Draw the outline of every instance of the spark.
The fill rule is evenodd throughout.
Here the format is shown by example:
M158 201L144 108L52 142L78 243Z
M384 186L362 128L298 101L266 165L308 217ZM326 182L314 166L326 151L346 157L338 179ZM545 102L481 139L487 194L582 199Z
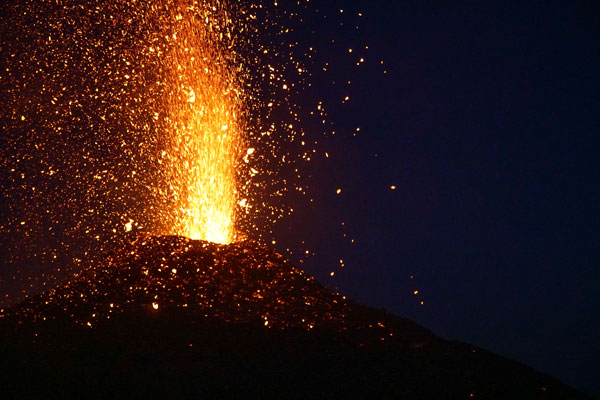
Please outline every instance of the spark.
M126 232L130 232L132 230L132 226L133 220L129 220L129 222L127 222L124 226Z

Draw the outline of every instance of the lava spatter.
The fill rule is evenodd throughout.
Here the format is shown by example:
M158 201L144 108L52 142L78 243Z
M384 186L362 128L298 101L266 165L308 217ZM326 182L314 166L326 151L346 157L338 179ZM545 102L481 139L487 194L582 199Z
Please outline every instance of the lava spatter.
M271 327L301 326L308 329L323 323L345 326L345 316L348 303L343 296L326 289L292 265L282 256L255 242L247 241L225 245L173 236L138 238L114 254L103 264L89 266L66 283L22 304L18 313L35 321L68 315L74 324L94 326L120 313L143 309L168 310L174 308L188 308L195 311L198 317L216 317L229 322L246 322L262 318Z
M176 236L139 237L115 253L102 263L88 266L67 282L13 308L6 309L3 317L24 319L36 323L57 319L81 326L96 327L123 313L136 313L144 310L154 312L171 312L175 310L187 310L192 319L216 318L229 323L246 323L260 321L267 327L284 330L290 328L311 330L316 327L330 329L340 333L348 331L372 341L399 340L400 336L393 334L403 329L404 340L411 336L405 328L401 328L397 318L387 313L364 312L365 308L350 301L345 297L320 285L316 280L295 267L284 257L265 246L250 240L224 245ZM419 341L431 336L427 331L418 329Z

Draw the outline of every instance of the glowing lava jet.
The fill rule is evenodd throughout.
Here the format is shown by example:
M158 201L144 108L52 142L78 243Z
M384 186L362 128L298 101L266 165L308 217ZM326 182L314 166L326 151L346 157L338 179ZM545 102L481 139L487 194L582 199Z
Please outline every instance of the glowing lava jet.
M243 107L239 88L240 84L234 65L235 54L229 50L234 37L231 19L226 8L203 5L192 10L182 6L173 10L174 27L166 36L168 44L163 60L163 66L168 75L166 79L169 87L165 101L165 127L168 139L167 150L162 152L162 164L166 166L169 195L174 205L170 208L168 225L172 234L224 244L231 243L236 238L235 217L238 200L236 165L243 142L241 118Z

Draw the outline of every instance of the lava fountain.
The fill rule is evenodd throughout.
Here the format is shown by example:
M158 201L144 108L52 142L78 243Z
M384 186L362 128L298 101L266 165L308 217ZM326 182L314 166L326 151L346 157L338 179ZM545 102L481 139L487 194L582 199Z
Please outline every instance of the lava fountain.
M174 20L166 37L169 43L165 51L163 63L167 72L166 83L170 87L164 102L164 115L167 144L161 156L161 164L165 166L171 207L168 233L224 244L230 243L236 239L235 219L238 198L236 166L244 140L241 119L244 104L241 97L240 80L235 68L235 53L231 50L234 39L232 20L225 6L214 2L208 2L190 9L182 2L170 12ZM154 51L162 51L160 47Z
M8 264L7 273L35 293L28 276L39 265L51 279L63 279L67 267L77 271L82 263L104 255L136 235L160 236L175 235L224 244L240 241L241 234L263 242L273 242L273 224L293 211L285 199L288 193L306 193L304 170L298 165L315 157L317 141L304 137L301 121L311 115L327 126L322 104L302 110L293 98L308 83L312 52L297 42L287 22L300 20L300 11L313 15L308 4L292 2L285 7L262 0L237 1L229 0L110 0L62 0L58 2L17 0L0 3L0 40L2 71L0 82L4 95L0 97L0 169L3 175L0 193L1 262ZM46 287L46 277L34 280Z

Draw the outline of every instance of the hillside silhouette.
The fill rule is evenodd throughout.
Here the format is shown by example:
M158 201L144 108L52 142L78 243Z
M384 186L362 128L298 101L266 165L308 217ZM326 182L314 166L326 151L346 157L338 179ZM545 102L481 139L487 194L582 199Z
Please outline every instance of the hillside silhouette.
M223 245L171 236L137 238L99 264L89 266L58 287L5 310L0 321L0 383L8 398L40 397L73 398L137 398L141 397L204 398L391 398L414 399L582 399L589 398L550 377L518 363L466 344L444 340L407 319L358 304L324 287L268 247L252 241Z

